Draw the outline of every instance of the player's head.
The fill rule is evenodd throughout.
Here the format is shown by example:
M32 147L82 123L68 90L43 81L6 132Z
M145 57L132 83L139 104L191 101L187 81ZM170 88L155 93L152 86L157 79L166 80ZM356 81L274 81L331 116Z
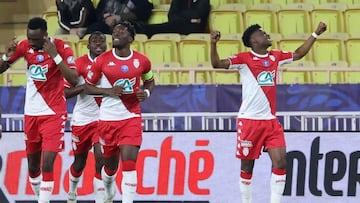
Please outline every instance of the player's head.
M244 32L242 37L243 43L246 47L254 48L254 46L258 47L265 48L265 49L272 45L270 37L261 27L260 25L256 24L249 26Z
M32 18L28 23L27 30L27 37L32 47L33 48L37 50L42 49L44 42L44 37L47 37L48 33L47 32L47 22L43 19L39 17L34 17L36 18Z
M120 49L125 47L130 46L130 45L134 39L136 34L134 26L129 22L127 21L123 21L118 24L117 24L113 30L112 36L113 38L113 47L116 48Z
M96 31L89 36L89 38L87 48L88 48L91 56L92 57L94 58L98 56L102 53L106 51L107 46L106 41L106 37L102 32Z

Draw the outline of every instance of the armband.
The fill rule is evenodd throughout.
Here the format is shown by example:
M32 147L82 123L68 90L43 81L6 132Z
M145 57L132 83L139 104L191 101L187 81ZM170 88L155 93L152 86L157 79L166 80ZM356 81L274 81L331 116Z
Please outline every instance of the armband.
M311 34L312 36L313 37L316 39L320 36L314 32Z
M11 58L9 57L5 54L2 55L2 59L5 63L6 62Z
M64 60L62 58L58 53L53 59L56 65L58 65Z
M146 92L147 97L150 97L151 93L149 89L144 89L145 94Z

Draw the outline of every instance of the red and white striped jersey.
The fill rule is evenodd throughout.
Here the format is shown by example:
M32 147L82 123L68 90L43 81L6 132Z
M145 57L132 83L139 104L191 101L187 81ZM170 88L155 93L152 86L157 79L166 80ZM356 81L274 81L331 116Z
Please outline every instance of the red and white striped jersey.
M239 53L229 58L230 64L229 69L238 69L240 73L242 85L242 101L238 115L239 118L243 118L263 120L271 119L275 118L276 110L276 77L278 66L285 63L291 63L293 60L293 53L277 50L272 50L264 55L259 55L252 51Z

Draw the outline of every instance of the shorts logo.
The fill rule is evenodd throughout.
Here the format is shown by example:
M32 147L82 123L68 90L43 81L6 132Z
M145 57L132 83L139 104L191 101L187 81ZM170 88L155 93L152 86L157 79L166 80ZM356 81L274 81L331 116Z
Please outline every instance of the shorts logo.
M251 141L243 140L240 141L240 145L243 149L242 148L242 153L244 156L248 156L249 154L250 149L253 145Z
M29 67L30 76L33 80L40 81L45 81L47 80L46 75L46 74L48 71L48 65L43 66L39 65L36 65L34 64Z

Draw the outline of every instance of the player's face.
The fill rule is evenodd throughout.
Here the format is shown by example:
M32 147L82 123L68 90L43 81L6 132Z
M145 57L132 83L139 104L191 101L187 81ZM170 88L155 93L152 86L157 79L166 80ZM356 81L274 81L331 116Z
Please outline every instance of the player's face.
M43 48L44 40L45 42L44 37L47 37L47 32L40 30L42 29L38 29L32 30L33 29L28 29L27 32L27 37L32 48L36 50L39 50Z
M272 45L272 41L270 37L263 29L259 29L258 31L254 32L252 36L253 40L257 41L256 42L259 46L270 47Z
M113 47L116 48L120 49L130 45L131 41L132 43L132 38L129 32L127 27L123 25L119 24L114 28L112 35L113 39Z
M90 54L96 57L100 55L102 53L106 51L107 46L106 42L106 38L105 35L100 35L100 34L98 35L93 35L89 41L88 47L90 51Z

